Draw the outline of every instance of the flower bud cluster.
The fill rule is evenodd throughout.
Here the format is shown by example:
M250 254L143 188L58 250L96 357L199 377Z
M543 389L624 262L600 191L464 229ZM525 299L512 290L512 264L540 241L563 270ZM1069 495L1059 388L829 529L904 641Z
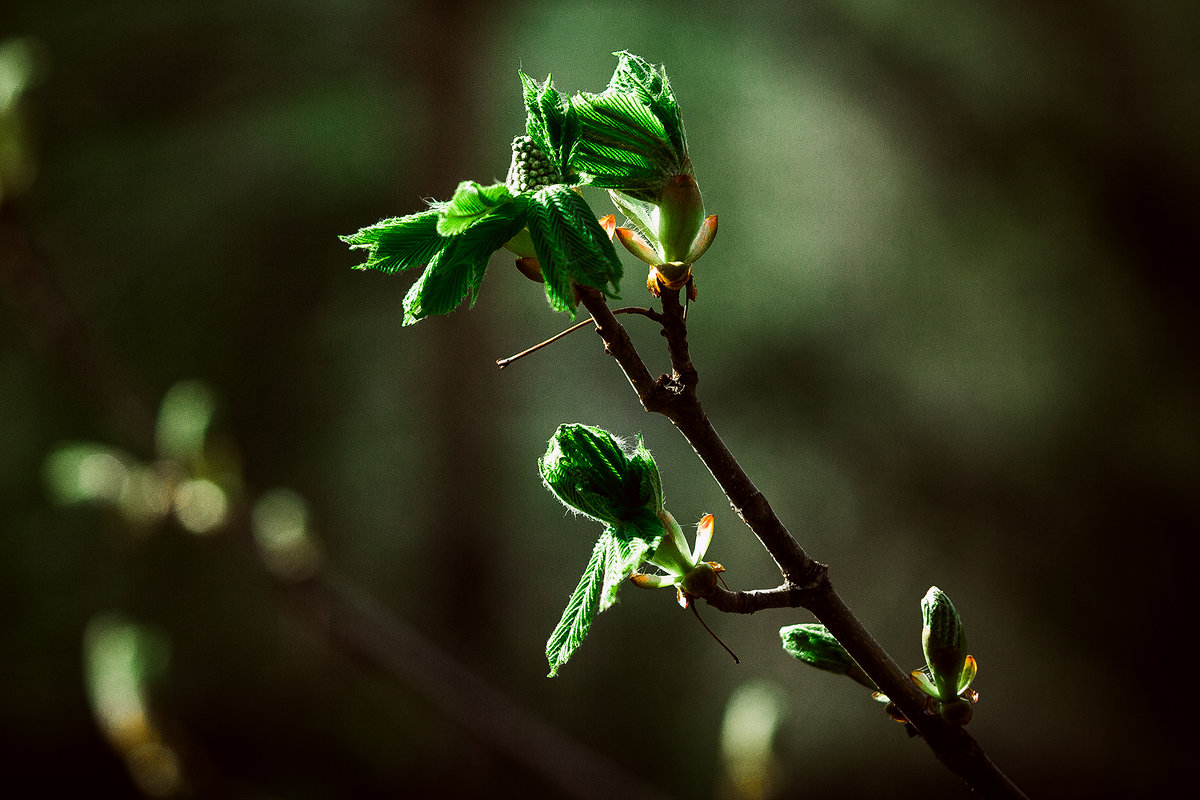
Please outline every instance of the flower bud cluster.
M515 195L535 190L561 181L562 177L544 153L539 149L530 136L522 135L514 138L511 146L513 155L508 174L505 183Z

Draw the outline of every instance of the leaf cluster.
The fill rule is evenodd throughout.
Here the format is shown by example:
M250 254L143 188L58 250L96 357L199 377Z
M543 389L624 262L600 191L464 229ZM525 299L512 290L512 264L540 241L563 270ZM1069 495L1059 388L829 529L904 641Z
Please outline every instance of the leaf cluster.
M555 89L551 77L540 83L520 71L528 137L551 168L551 182L519 191L511 184L462 181L449 201L432 203L427 210L381 221L342 238L349 246L367 250L366 260L358 267L391 273L420 267L425 271L404 298L404 324L412 324L428 316L449 313L468 298L471 306L476 302L489 259L495 251L506 246L524 261L536 261L536 268L526 272L540 273L550 307L574 315L577 304L575 285L593 288L616 298L623 271L612 242L577 189L589 185L621 191L652 203L673 176L691 173L680 112L664 70L631 53L621 52L617 69L604 93L567 96Z
M581 644L597 614L614 604L619 586L657 549L667 532L662 517L662 487L656 463L640 438L634 452L626 454L615 437L599 428L577 424L559 426L538 466L545 484L568 508L605 524L582 577L547 644L546 653L552 677Z

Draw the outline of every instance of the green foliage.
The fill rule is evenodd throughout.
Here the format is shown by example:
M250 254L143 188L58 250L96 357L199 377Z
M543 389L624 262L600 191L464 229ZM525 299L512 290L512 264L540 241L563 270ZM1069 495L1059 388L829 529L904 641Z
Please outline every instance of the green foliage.
M687 251L699 227L703 209L696 189L681 202L673 185L683 175L694 189L680 112L663 69L622 51L617 68L605 92L567 97L555 88L550 77L540 83L519 71L526 113L526 135L513 140L513 156L506 182L486 185L464 180L448 202L435 203L426 211L382 221L341 238L352 247L367 249L367 258L360 268L394 272L420 267L425 271L404 298L404 325L456 309L468 296L475 303L491 254L505 246L527 259L531 242L551 308L573 314L577 305L576 285L595 289L617 298L623 271L611 239L598 224L595 214L575 189L588 184L626 193L629 199L646 205L645 219L658 218L651 208L663 204L665 221L679 220L664 239L683 243L665 247L656 243L665 236L658 226L639 219L668 261Z
M662 187L675 176L692 173L680 111L663 68L653 66L637 55L618 51L619 64L606 90L600 94L580 93L571 100L583 126L583 139L574 166L587 174L590 185L618 190L644 201L657 203L661 198Z
M547 644L547 657L552 677L581 644L597 614L614 604L619 587L658 546L666 533L662 517L662 490L657 466L639 438L637 449L628 455L613 436L602 429L578 424L560 426L550 441L547 452L539 462L542 479L550 490L569 508L605 524L582 577Z
M469 293L474 304L491 255L524 227L524 217L520 203L512 202L499 207L492 212L483 216L461 233L451 237L439 237L443 244L430 261L418 282L412 286L403 301L405 325L412 324L428 316L448 313L456 308Z
M608 545L607 532L596 543L590 559L579 584L573 593L565 610L546 645L546 655L550 668L549 677L554 677L559 669L583 642L598 611L599 599L606 567L606 556Z
M654 513L644 509L637 516L620 524L607 526L597 541L586 569L561 618L547 642L546 653L550 669L548 676L554 677L559 669L582 643L596 615L610 607L615 601L619 586L633 574L648 554L654 550L664 533L663 524Z
M877 687L824 625L816 623L807 623L783 627L779 631L784 650L801 661L818 669L847 676L867 688L876 691Z
M512 193L504 183L497 183L484 187L473 180L460 183L450 201L440 208L436 229L440 236L451 236L462 233L487 216L511 203L519 205L519 201L515 201Z
M448 242L436 231L441 211L441 204L436 204L428 210L407 216L387 219L340 238L353 248L367 249L367 260L358 269L372 269L387 273L392 273L428 264Z
M527 114L526 132L541 152L557 170L561 181L571 183L574 171L572 165L580 134L580 122L570 100L555 89L549 75L543 84L539 84L523 72L519 72Z
M529 212L526 218L529 232L543 275L548 301L555 310L572 311L576 304L572 283L599 289L615 298L622 274L622 268L612 243L581 196L571 188L560 184L536 191L529 199Z
M579 424L564 424L559 426L549 443L547 451L538 462L543 482L568 508L609 525L616 525L634 519L646 508L655 513L663 508L661 482L656 464L639 436L635 452L626 454L616 437L601 428Z

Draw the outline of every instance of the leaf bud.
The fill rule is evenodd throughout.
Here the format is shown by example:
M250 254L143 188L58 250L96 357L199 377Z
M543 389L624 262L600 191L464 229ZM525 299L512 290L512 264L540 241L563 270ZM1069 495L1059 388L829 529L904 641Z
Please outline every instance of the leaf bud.
M784 650L801 661L818 669L839 674L845 675L865 687L874 691L878 688L824 625L816 623L807 623L783 627L779 631Z
M922 645L930 675L939 699L948 702L954 700L959 692L959 684L967 659L965 630L958 614L948 596L935 586L930 588L921 603L923 619Z
M539 464L541 475L547 487L569 508L606 524L616 526L643 517L645 510L655 514L662 510L662 490L657 466L639 437L637 449L631 454L626 454L615 437L603 429L579 424L565 424L559 426Z

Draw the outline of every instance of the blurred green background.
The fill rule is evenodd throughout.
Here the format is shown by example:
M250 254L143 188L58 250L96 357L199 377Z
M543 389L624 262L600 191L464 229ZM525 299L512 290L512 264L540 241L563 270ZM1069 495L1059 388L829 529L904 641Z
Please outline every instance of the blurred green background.
M1196 348L1200 6L1190 2L942 3L398 3L375 1L16 2L0 10L0 559L0 744L8 787L34 783L37 796L367 797L636 796L640 788L669 797L966 797L966 789L849 681L803 669L779 650L777 628L811 618L800 611L705 617L743 660L736 666L665 593L626 589L558 679L546 680L543 645L586 561L597 526L568 516L539 483L535 462L558 423L579 421L646 438L663 471L668 506L682 522L718 515L712 550L733 589L774 587L779 574L667 421L646 415L593 334L579 333L501 372L493 364L566 326L504 255L496 257L476 308L401 329L400 301L412 278L359 272L338 235L450 195L458 180L502 178L523 119L517 69L572 91L602 89L622 48L666 65L685 116L696 173L721 233L696 271L700 297L688 316L702 400L731 449L868 626L906 668L921 663L919 598L934 583L954 597L980 664L974 734L996 762L1035 797L1149 797L1167 789L1194 754L1187 658L1200 501L1200 424ZM218 408L203 463L227 488L231 515L213 531L57 501L45 478L47 459L67 442L96 442L148 463L160 399L186 378L206 386ZM244 537L255 498L282 487L328 567L404 622L371 639L399 657L389 670L352 653L338 617ZM668 366L652 324L633 317L626 323L655 374ZM105 695L142 721L134 732L103 729ZM437 659L451 657L492 687L477 694ZM644 305L640 267L627 260L624 301ZM556 728L546 743L524 738L533 718Z

